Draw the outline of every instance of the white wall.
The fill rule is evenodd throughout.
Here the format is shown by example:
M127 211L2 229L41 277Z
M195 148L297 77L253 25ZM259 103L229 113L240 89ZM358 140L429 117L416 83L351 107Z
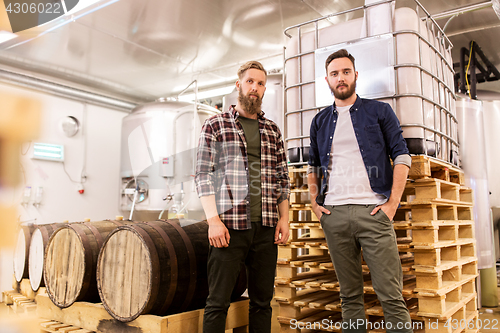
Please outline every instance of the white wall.
M21 158L22 182L16 191L11 195L11 204L18 204L18 213L20 221L32 221L37 224L66 221L82 221L86 218L93 220L109 219L119 215L119 180L121 120L127 113L92 105L88 105L48 94L4 84L0 84L0 92L38 99L43 105L40 137L37 142L64 145L66 169L72 179L79 181L86 155L86 169L87 181L83 184L84 194L79 194L77 185L70 180L64 171L62 163L32 159L33 144L24 144ZM12 279L12 271L6 271L12 264L10 250L0 251L0 290L11 289ZM73 116L81 122L81 129L75 136L67 138L60 129L60 120L67 116ZM32 198L27 206L20 205L25 186L32 186ZM34 192L38 186L43 187L43 197L40 207L33 206ZM85 135L87 144L85 149Z

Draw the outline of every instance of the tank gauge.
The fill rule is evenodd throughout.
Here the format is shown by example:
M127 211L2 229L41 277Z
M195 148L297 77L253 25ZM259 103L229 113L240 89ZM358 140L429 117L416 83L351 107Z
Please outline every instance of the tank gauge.
M140 203L147 199L148 197L148 191L149 187L147 183L143 180L139 179L137 181L137 187L136 184L135 179L131 179L126 185L124 191L124 192L130 201L131 202L134 200L135 190L138 186L138 195L136 201L136 203Z

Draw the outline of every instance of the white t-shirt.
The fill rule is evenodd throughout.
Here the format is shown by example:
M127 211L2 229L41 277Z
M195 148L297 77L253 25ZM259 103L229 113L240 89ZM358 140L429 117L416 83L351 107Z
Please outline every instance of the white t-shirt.
M380 205L387 201L386 197L373 191L371 187L366 169L361 154L352 123L349 109L353 105L342 107L336 106L338 114L337 123L334 134L328 170L328 189L325 200L325 205L364 204L375 204Z

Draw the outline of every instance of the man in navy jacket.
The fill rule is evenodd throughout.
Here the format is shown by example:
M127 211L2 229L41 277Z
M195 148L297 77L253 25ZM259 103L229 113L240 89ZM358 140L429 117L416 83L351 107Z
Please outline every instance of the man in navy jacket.
M360 98L355 92L358 74L355 70L354 57L345 49L330 54L325 65L327 74L326 79L335 98L334 104L320 111L312 121L310 132L310 147L308 181L313 210L321 222L340 286L340 295L342 302L343 332L367 332L367 326L363 296L363 276L361 262L361 249L363 249L363 258L368 265L374 289L383 308L385 319L384 325L387 332L412 332L410 316L402 295L402 270L392 222L404 190L411 160L398 119L389 104ZM390 166L392 158L394 169Z

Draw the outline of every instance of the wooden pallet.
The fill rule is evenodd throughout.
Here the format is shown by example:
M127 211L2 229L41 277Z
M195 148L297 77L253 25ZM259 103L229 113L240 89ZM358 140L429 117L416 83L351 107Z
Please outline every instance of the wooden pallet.
M305 221L300 221L301 222L319 222L319 220L316 216L312 210L312 207L310 203L303 203L299 204L290 204L289 211L289 221L299 221L299 217L299 212L304 211L309 217L310 218Z
M480 331L479 329L480 325L478 321L478 311L476 310L473 302L472 302L458 309L451 317L446 320L441 320L432 318L428 318L424 321L425 327L426 332L447 333L457 333L461 332L470 333L475 333Z
M444 241L432 244L424 245L415 245L413 249L415 266L413 267L427 268L432 269L435 267L439 268L448 265L453 265L457 264L462 260L467 260L476 259L475 254L475 241L467 240L466 239L453 242L446 242Z
M341 316L340 309L328 310L324 310L306 307L302 308L295 307L285 308L280 308L280 315L277 317L280 324L280 333L318 332L341 332ZM376 298L370 297L365 298L365 310L368 321L368 333L385 332L385 330L378 328L384 327L383 320L383 313L382 308ZM419 322L419 327L424 327L423 318L417 316L416 313L414 300L408 300L407 305L410 310L410 316L414 322Z
M438 243L446 243L462 241L474 242L475 237L474 228L474 221L444 221L440 222L428 221L421 223L415 222L412 226L412 240L411 244L414 246L431 246Z
M411 221L414 222L439 221L450 221L473 220L472 204L441 202L435 200L431 201L422 201L418 202L414 201L411 203L402 203L402 207L410 210L411 214Z
M55 321L43 320L40 324L40 332L45 333L43 332L52 333L70 333L68 332L75 333L93 333L95 332L71 325L65 324Z
M465 309L469 305L469 309L476 306L476 299L477 295L474 286L474 282L473 280L461 285L444 295L432 296L421 293L417 294L419 307L418 312L418 316L437 318L440 320L447 320L452 317L455 313L461 309Z
M19 315L30 315L35 313L37 308L37 304L32 300L28 298L20 293L14 290L10 291L6 291L2 292L2 299L4 304L9 305L10 312Z
M307 167L298 168L296 167L288 167L291 189L307 189Z
M469 283L474 283L475 278L478 276L477 269L477 261L474 257L468 260L462 260L452 265L443 265L439 267L429 268L416 267L415 274L417 278L417 284L415 290L419 295L432 296L439 296L447 294L459 286Z
M412 319L427 320L426 328L438 333L476 332L478 330L452 330L445 321L454 319L471 322L478 318L474 306L477 298L473 284L477 275L477 260L475 250L473 211L473 191L464 185L464 172L454 166L427 156L412 156L412 166L401 204L394 218L394 225L404 273L404 295L413 300L411 306ZM292 235L290 245L279 248L279 262L276 287L276 297L280 303L280 332L339 331L335 329L312 327L301 330L290 328L290 320L305 324L338 317L341 302L337 299L339 286L334 274L333 264L328 261L328 249L319 223L314 215L308 202L294 200L290 213ZM305 192L305 168L290 171L296 177L295 194ZM367 265L363 265L365 298L375 297ZM367 306L367 314L374 323L381 322L383 313L378 303L371 307ZM310 211L311 221L299 221L298 214L301 210ZM306 229L311 239L298 239Z
M186 312L162 317L153 315L142 315L133 321L126 323L119 322L112 317L104 308L102 304L98 304L83 302L76 302L70 307L61 309L54 305L47 295L37 295L36 300L38 305L37 312L38 317L48 320L66 324L85 329L92 332L128 332L169 333L182 333L187 332L198 333L202 333L203 309ZM248 300L233 302L229 308L226 323L226 329L233 329L233 332L246 332L248 324Z
M306 187L303 187L299 188L291 189L290 197L289 198L289 202L291 205L295 205L310 204L310 200L309 191Z
M472 189L459 184L433 178L426 179L408 180L405 189L403 199L408 202L428 200L437 200L450 202L473 203L473 193Z
M438 160L432 157L421 155L412 156L412 165L409 171L409 178L414 179L431 178L435 178L450 182L456 183L461 185L465 185L465 177L463 171L457 167L448 163Z

